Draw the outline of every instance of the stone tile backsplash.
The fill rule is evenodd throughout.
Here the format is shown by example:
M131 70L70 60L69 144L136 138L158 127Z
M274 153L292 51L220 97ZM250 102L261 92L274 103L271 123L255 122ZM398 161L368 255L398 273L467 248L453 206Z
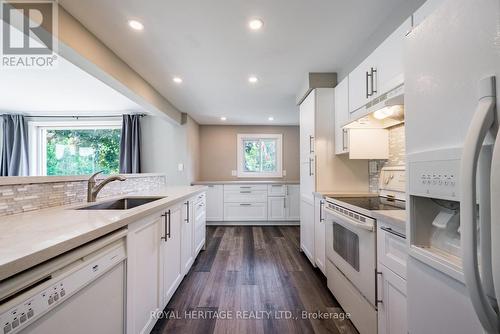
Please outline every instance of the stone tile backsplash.
M65 205L85 202L87 199L87 181L71 181L67 182L39 183L0 186L0 216L15 214L24 212ZM166 185L166 176L146 176L130 177L125 181L121 182L111 182L99 193L98 199L141 191L160 189Z
M378 192L380 172L382 167L389 166L404 165L406 152L405 147L405 128L404 124L400 124L389 129L389 160L370 160L369 164L371 166L369 174L369 191L374 193Z

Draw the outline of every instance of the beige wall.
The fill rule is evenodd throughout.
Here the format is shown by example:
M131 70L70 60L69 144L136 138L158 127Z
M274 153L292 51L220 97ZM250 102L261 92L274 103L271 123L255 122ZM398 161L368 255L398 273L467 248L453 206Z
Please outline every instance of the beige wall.
M299 126L231 126L199 125L200 155L200 180L204 181L235 180L240 180L244 179L231 175L231 171L237 169L237 133L274 134L283 134L283 169L286 170L287 175L279 180L284 180L299 181ZM258 180L258 178L245 178L249 180Z
M187 116L185 122L181 125L169 121L166 117L158 116L147 116L141 119L141 162L142 172L147 173L161 173L166 174L167 181L167 185L189 185L190 183L199 179L199 125L191 118ZM182 171L178 170L178 164L183 164L184 167Z

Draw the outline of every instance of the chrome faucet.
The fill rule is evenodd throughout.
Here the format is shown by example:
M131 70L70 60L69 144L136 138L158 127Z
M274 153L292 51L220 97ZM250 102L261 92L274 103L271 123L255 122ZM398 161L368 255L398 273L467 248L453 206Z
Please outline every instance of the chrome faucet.
M127 179L125 178L117 175L108 177L102 181L97 185L96 184L96 179L95 181L96 176L102 173L104 171L99 171L90 176L89 181L88 179L87 198L87 202L95 202L98 194L103 188L105 185L111 182L116 181L124 181Z

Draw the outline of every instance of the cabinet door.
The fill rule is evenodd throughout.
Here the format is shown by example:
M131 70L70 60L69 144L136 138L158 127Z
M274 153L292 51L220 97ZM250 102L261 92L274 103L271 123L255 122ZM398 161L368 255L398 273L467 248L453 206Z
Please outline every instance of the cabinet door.
M314 150L315 130L316 95L316 93L314 89L300 105L300 182L303 195L308 196L312 199L312 194L315 190L315 154Z
M368 77L368 73L373 65L369 65L369 59L367 59L364 61L349 74L348 84L349 108L350 114L363 106L369 101L369 97L367 95L369 87L367 85L371 84Z
M183 206L182 212L181 247L181 256L182 274L185 275L188 273L190 268L194 261L194 226L193 211L192 206L195 202L196 198L192 198L185 202Z
M407 324L407 302L406 281L381 264L378 269L379 271L378 280L379 284L378 291L379 300L382 300L378 304L378 334L404 334L408 333Z
M315 263L320 270L326 275L326 263L325 236L326 238L325 224L323 208L323 199L315 197L314 204L314 231L315 239L314 243L315 251Z
M269 197L268 200L268 220L273 221L278 221L285 220L286 216L286 197L282 196L278 197Z
M223 192L223 185L209 185L206 195L206 221L223 221L223 207L224 203Z
M286 210L286 219L290 221L296 221L300 220L300 185L287 185Z
M162 243L163 265L164 305L167 304L182 280L181 255L181 237L182 215L182 205L180 204L167 209L167 214L164 235L166 238Z
M348 134L348 130L341 128L349 121L349 80L347 76L336 86L335 91L335 154L343 154L349 152Z
M374 78L376 94L378 96L382 95L404 83L404 41L405 37L411 28L411 19L407 19L404 23L393 32L374 52L372 57L374 65L377 70L376 74Z
M195 258L204 246L206 241L206 206L205 201L202 200L195 203L194 210L195 223L194 224L194 246Z
M151 218L147 218L136 223L130 224L127 239L127 250L128 254L127 265L127 333L131 334L142 333L149 333L155 324L156 320L151 317L151 312L160 311L163 309L161 290L162 285L161 245L162 228L164 224L164 219L159 212Z
M300 214L301 217L300 222L300 241L301 249L308 258L311 263L315 266L314 245L315 238L314 225L314 203L307 198L301 197Z

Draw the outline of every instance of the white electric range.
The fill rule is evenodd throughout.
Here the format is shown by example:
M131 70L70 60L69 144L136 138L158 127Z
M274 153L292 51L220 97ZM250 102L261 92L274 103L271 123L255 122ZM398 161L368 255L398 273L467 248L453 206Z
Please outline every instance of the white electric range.
M405 169L403 165L393 167L384 167L381 172L379 183L379 194L368 197L326 197L325 209L326 217L326 246L328 286L346 312L350 313L351 319L360 333L377 333L377 326L376 265L377 261L376 246L376 220L373 216L373 212L380 210L405 210Z

